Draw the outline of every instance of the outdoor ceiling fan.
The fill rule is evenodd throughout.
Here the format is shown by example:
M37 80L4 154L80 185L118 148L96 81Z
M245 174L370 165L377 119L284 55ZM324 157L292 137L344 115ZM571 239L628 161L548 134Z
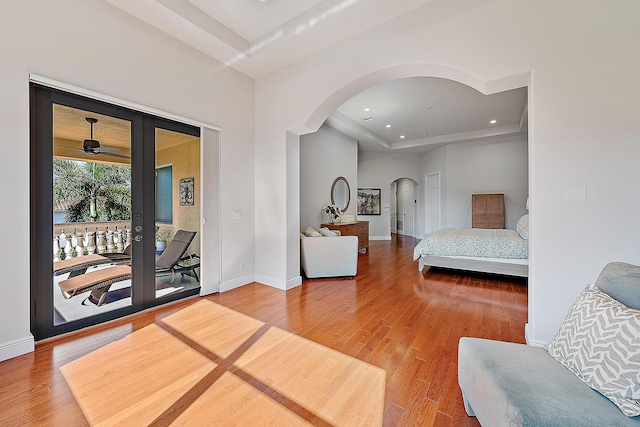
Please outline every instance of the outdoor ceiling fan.
M94 155L101 154L109 156L121 158L130 159L130 156L114 153L114 151L120 150L116 147L101 147L100 142L93 138L93 125L98 122L98 119L90 117L86 117L85 120L90 123L91 129L91 135L89 139L85 139L83 143L83 147L82 151L79 151L70 155L73 156L79 154L85 154Z

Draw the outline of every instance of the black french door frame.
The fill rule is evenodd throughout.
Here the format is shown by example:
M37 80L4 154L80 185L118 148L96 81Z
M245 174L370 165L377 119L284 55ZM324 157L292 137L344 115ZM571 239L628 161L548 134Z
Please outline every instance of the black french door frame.
M36 341L122 317L147 308L174 300L197 294L198 289L159 298L155 298L155 131L157 127L181 132L200 137L200 128L152 116L148 114L32 83L30 89L30 257L31 329ZM50 235L53 229L53 104L75 108L126 120L131 122L131 229L134 234L132 250L132 305L81 319L54 325L52 240Z

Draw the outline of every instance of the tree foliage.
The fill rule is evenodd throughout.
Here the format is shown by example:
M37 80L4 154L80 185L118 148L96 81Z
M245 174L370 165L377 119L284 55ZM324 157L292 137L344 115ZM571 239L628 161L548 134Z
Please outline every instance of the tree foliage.
M70 204L65 217L65 222L111 221L124 220L131 220L131 167L106 164L57 159L53 159L53 202L57 204L66 202Z

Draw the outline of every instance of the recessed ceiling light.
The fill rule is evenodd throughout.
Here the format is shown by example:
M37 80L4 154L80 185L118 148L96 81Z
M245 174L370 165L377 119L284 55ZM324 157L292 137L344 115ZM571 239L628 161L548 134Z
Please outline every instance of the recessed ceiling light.
M370 108L364 108L365 113L366 112L369 112L370 110Z
M494 124L498 121L494 119L490 121L490 124Z
M423 133L422 136L427 136L428 134L427 133Z
M401 135L400 138L403 139L405 138L405 135Z
M390 128L391 126L392 125L388 124L387 123L386 128Z

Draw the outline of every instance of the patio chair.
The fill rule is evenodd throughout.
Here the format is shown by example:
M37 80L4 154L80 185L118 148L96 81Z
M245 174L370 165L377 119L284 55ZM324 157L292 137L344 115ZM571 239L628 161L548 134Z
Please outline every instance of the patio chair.
M88 268L94 266L111 263L113 261L104 256L96 254L92 254L90 255L66 259L62 261L54 262L54 275L56 276L61 275L66 273L70 273L68 279L79 275L85 274Z
M199 282L199 278L195 270L200 266L199 256L195 254L189 254L188 249L197 232L193 231L178 230L173 238L167 246L164 252L160 255L156 261L156 273L171 272L172 276L171 283L175 280L175 274L179 272L183 276L186 274L193 277Z
M123 252L106 253L101 255L111 260L114 264L130 263L132 254L132 245L130 244L124 248Z
M90 291L89 301L98 306L102 305L112 284L121 281L131 279L131 267L128 265L119 265L95 270L84 274L75 276L59 282L60 289L64 298L68 299L78 294Z
M105 254L109 255L120 255L122 257L112 258L100 255L91 255L58 262L54 268L56 275L71 272L70 277L59 283L63 297L67 299L84 292L91 291L88 300L98 306L102 305L112 284L124 280L131 279L131 265L116 265L86 273L90 266L116 262L125 260L124 254ZM171 283L173 283L176 273L193 277L199 282L199 278L195 270L200 267L199 255L188 253L188 249L197 232L178 230L173 238L163 253L156 261L156 273L172 273Z

